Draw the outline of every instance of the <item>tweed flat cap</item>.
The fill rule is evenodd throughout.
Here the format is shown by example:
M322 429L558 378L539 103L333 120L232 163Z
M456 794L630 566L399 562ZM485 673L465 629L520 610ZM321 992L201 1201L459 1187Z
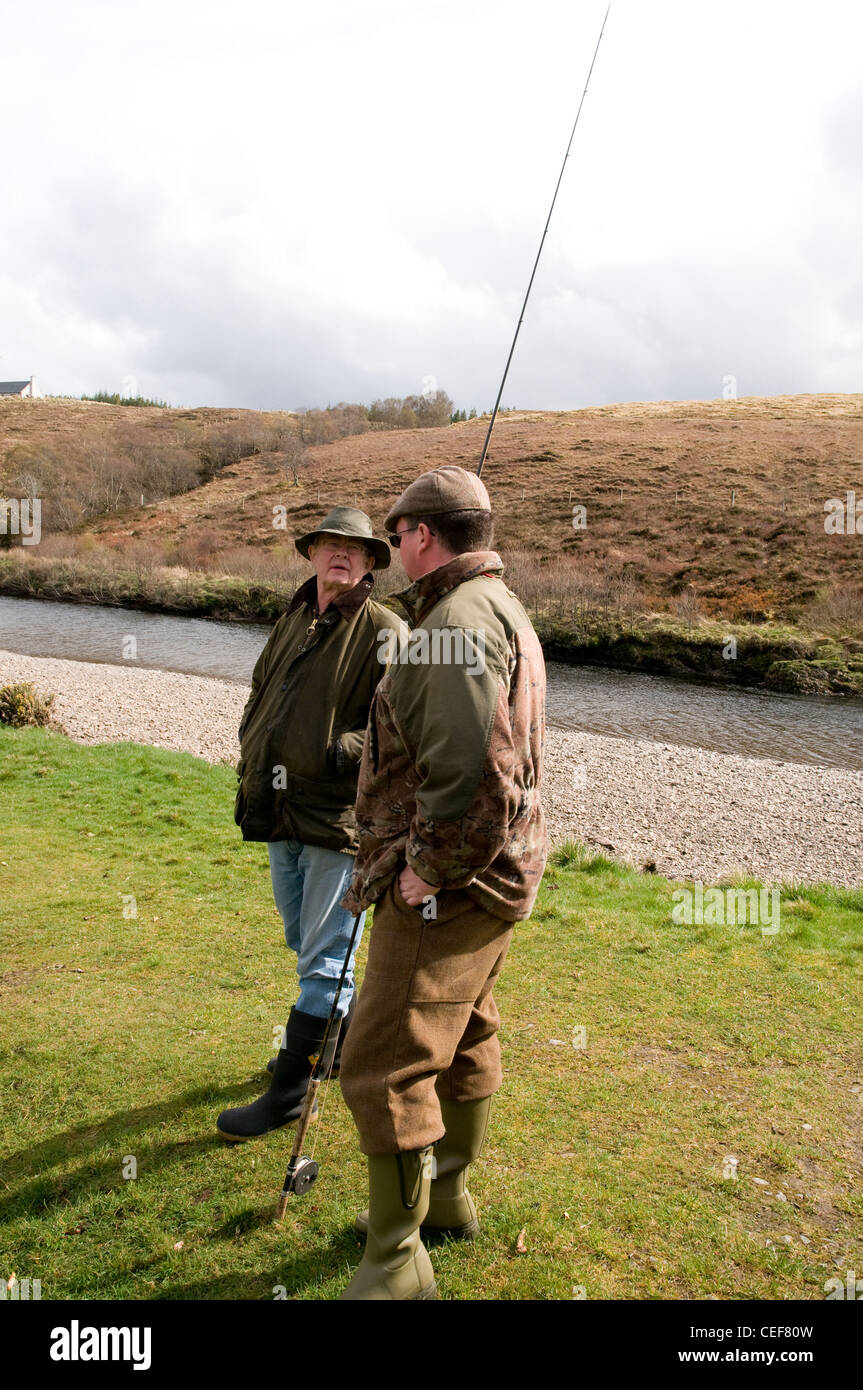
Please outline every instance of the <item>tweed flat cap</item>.
M420 517L429 515L468 510L491 512L491 502L486 489L478 475L455 465L445 465L436 469L425 472L406 488L391 509L385 520L385 530L392 531L398 518L406 515Z

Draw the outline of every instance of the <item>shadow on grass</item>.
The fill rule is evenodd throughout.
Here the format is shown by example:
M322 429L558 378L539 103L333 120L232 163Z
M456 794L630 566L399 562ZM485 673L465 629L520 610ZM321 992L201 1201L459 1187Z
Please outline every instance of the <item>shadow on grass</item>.
M264 1301L303 1300L334 1280L336 1292L346 1285L362 1256L363 1247L351 1225L328 1235L316 1230L311 1249L306 1243L302 1250L290 1251L286 1234L284 1251L273 1254L266 1267L253 1270L247 1268L183 1283L177 1282L176 1273L163 1252L142 1254L123 1272L123 1293L116 1292L117 1270L105 1269L106 1287L102 1292L95 1290L91 1277L80 1289L74 1287L69 1296L89 1300L105 1296L130 1301ZM246 1208L221 1225L204 1233L208 1246L219 1241L223 1248L241 1248L252 1232L273 1227L276 1202L268 1202L264 1206Z
M347 1228L327 1239L322 1238L316 1249L279 1262L266 1271L222 1276L181 1285L172 1285L169 1292L156 1296L175 1301L218 1300L262 1300L266 1301L303 1300L307 1293L343 1274L343 1287L347 1284L363 1253L352 1229ZM254 1224L267 1224L272 1221L272 1211L255 1215Z
M15 1153L4 1162L4 1182L22 1179L23 1183L0 1199L0 1215L7 1218L19 1211L67 1200L115 1184L121 1159L131 1152L148 1174L226 1143L215 1131L215 1116L225 1103L260 1094L263 1088L259 1080L222 1087L197 1087L167 1101L118 1112L95 1124L87 1121ZM187 1111L203 1104L213 1106L212 1129L204 1136L161 1142L157 1140L136 1141L137 1134L174 1122L175 1129L188 1124ZM122 1154L88 1166L86 1156L108 1143L122 1150ZM78 1158L85 1161L78 1173L51 1175L45 1171L60 1164L67 1165Z

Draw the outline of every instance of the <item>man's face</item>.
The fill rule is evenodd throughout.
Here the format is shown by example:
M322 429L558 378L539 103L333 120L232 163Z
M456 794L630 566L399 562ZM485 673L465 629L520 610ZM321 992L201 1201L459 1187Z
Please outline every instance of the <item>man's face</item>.
M413 581L421 577L425 571L417 553L418 523L414 520L411 525L409 518L398 518L395 528L397 534L402 537L398 551L404 569L409 579Z
M374 565L374 558L359 541L334 536L324 535L309 545L309 555L319 582L327 587L347 590L355 586Z

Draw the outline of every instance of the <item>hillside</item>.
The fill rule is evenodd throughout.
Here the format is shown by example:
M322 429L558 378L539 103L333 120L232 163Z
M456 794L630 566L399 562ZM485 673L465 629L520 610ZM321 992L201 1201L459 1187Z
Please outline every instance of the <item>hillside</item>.
M825 534L824 501L855 489L863 501L863 395L810 395L725 401L636 403L566 412L515 411L499 417L484 474L497 514L497 547L504 552L527 551L561 577L571 573L574 582L614 583L638 609L679 608L682 594L703 614L742 620L798 619L818 598L832 593L839 606L851 604L861 583L861 536ZM450 461L475 468L488 422L483 418L438 429L362 433L311 448L293 483L283 450L271 449L223 466L210 481L187 492L78 527L111 548L181 546L183 563L219 567L219 557L243 547L280 548L338 501L363 507L380 529L390 502L419 471ZM138 409L81 402L0 401L0 465L9 491L12 461L50 447L56 456L86 436L117 430L134 431L137 442L180 430L190 439L226 426L266 444L269 432L290 429L291 416L239 411ZM273 506L287 508L286 529L273 529ZM573 529L573 507L586 507L586 527Z
M259 412L228 408L201 407L192 409L108 405L92 401L52 397L32 399L3 396L0 400L0 467L8 467L16 449L61 448L80 443L109 444L130 429L141 432L156 443L165 431L177 432L194 439L215 428L245 420L262 427L272 427L295 418L283 412Z

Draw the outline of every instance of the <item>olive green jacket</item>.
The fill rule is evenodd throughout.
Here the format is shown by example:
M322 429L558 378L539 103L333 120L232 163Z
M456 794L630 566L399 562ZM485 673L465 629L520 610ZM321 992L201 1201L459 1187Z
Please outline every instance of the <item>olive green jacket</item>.
M369 576L318 614L315 575L296 592L286 612L277 622L254 669L251 693L238 728L241 750L235 817L245 840L275 841L288 839L353 854L358 846L354 807L364 733L375 688L386 670L386 635L406 632L402 619L370 598L373 582Z
M523 606L501 580L502 562L495 552L463 553L422 578L398 597L415 625L376 691L363 751L357 806L360 845L346 906L354 913L376 901L405 864L435 889L463 889L479 906L508 922L529 917L546 864L547 836L540 796L545 722L545 668L540 644Z

